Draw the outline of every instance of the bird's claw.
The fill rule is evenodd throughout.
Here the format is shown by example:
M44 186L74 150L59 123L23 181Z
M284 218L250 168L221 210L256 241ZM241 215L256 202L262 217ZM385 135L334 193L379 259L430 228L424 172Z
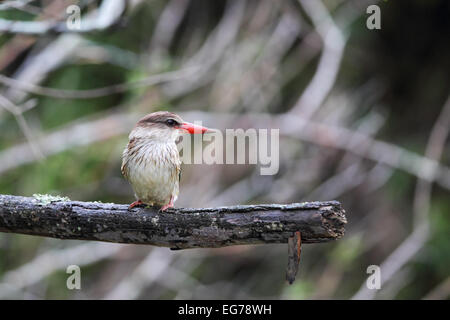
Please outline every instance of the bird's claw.
M168 208L172 208L174 207L174 203L173 198L172 196L169 203L165 205L160 208L159 212L163 212L167 210Z
M169 203L170 204L165 205L162 207L161 207L159 211L161 212L165 212L167 209L172 208L173 208L174 205Z
M140 200L138 200L136 201L131 204L130 205L128 209L129 210L130 210L135 207L140 205L145 204Z

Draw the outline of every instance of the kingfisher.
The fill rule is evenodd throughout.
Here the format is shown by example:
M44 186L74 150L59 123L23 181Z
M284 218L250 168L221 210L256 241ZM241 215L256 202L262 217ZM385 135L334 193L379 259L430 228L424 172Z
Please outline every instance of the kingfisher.
M202 134L215 131L215 130L183 121L181 117L175 113L164 111L160 111L146 115L138 121L129 135L129 141L122 155L121 172L131 185L137 200L130 204L129 209L142 204L160 207L161 212L173 207L179 193L179 184L181 177L181 162L176 143L177 139L184 133L195 134Z

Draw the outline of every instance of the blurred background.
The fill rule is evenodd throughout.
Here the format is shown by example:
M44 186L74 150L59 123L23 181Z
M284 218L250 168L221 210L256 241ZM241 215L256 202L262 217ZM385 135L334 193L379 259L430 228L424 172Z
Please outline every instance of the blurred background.
M285 281L287 245L236 246L218 249L193 249L174 252L158 247L62 240L0 233L0 298L5 299L347 299L448 299L450 295L450 152L447 135L450 127L450 1L262 0L209 1L205 0L82 0L0 1L0 193L19 195L48 194L66 196L74 200L130 203L135 200L130 187L120 174L121 153L128 140L127 135L137 119L154 110L176 111L187 121L202 120L204 125L216 128L280 128L280 170L275 176L261 176L257 165L184 165L178 206L196 207L259 203L287 203L314 200L340 200L347 212L347 234L335 243L304 245L299 274L291 287ZM82 271L82 290L66 289L66 266L78 264ZM370 30L366 25L368 5L378 4L381 14L381 29ZM369 265L381 266L381 290L369 290L366 286ZM77 9L82 20L77 25Z

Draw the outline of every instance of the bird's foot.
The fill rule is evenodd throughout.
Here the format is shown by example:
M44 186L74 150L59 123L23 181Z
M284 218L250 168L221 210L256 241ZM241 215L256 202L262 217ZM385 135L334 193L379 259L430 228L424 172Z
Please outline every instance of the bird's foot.
M161 207L159 211L162 212L166 211L168 208L173 208L174 206L174 204L172 203L168 203L170 204L167 204L162 207Z
M171 196L170 202L167 204L161 207L162 208L158 211L162 212L166 211L169 208L173 208L174 206L173 196L172 198Z
M145 204L140 200L138 200L136 201L131 204L130 205L128 209L130 210L131 209L137 206Z

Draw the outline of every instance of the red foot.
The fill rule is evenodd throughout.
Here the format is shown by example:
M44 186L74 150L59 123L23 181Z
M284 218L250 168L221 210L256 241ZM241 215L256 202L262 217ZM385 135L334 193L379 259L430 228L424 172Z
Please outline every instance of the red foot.
M138 206L144 204L141 200L138 200L136 201L131 204L130 205L128 209L131 209L135 207L136 206Z
M174 206L173 197L171 197L170 202L162 207L161 207L160 211L162 212L168 209L169 208L173 208Z

